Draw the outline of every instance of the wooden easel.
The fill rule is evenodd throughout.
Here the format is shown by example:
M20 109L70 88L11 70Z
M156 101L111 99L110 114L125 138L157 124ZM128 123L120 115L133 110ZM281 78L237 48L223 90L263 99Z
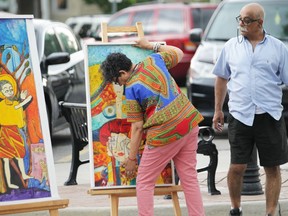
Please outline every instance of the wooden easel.
M54 199L56 200L42 201L38 201L31 203L14 204L8 205L4 205L0 207L0 215L14 214L17 213L24 213L37 211L41 211L48 210L50 214L50 216L59 216L58 208L59 209L68 207L69 200L67 199Z
M124 188L122 189L92 189L88 190L88 193L92 195L109 195L110 197L110 204L111 208L110 215L113 216L118 216L119 197L131 197L136 196L136 189L134 188ZM177 192L183 191L181 185L175 185L173 186L166 186L156 187L154 191L154 195L164 195L171 194L175 216L181 216L181 209L179 203L178 196Z
M113 216L118 216L119 197L131 197L136 196L136 189L134 188L124 188L122 189L92 189L88 190L88 194L95 195L109 195L111 200L110 201L111 208L110 215ZM127 32L133 32L137 33L139 38L145 37L144 36L144 34L141 22L137 22L135 26L128 26L120 27L112 26L114 27L107 26L107 23L101 23L101 27L102 31L101 32L102 42L108 42L108 33ZM181 216L181 211L179 203L178 196L177 192L183 191L181 185L176 185L172 186L166 186L156 187L154 191L154 195L164 195L171 194L174 210L175 216Z
M137 22L135 26L108 26L107 23L101 23L101 30L102 28L101 34L102 42L108 42L108 33L127 32L133 32L137 33L139 38L145 37L144 36L144 32L142 27L142 23L141 22Z

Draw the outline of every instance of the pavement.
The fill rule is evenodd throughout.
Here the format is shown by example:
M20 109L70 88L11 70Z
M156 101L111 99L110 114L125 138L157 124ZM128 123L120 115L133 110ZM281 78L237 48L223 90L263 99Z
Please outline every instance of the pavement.
M90 183L89 164L85 164L79 167L77 179L78 185L72 186L64 186L64 182L67 180L69 173L71 156L69 146L65 145L57 145L53 144L53 151L57 186L60 198L69 199L69 207L59 210L59 216L110 216L110 199L108 195L93 196L87 193L90 188ZM206 216L227 216L230 208L230 203L226 177L230 159L229 146L227 139L227 134L217 135L212 142L217 145L218 153L218 164L216 176L216 187L221 193L221 195L209 195L207 187L207 172L202 172L198 174L199 182L205 209ZM243 216L265 216L265 194L259 195L242 195L242 202ZM288 164L281 165L282 177L282 187L279 201L279 205L276 216L288 216ZM174 216L172 200L167 200L160 196L155 196L154 201L154 208L155 216ZM136 197L121 197L119 200L119 216L137 216L137 206ZM182 216L188 216L187 210L184 197L183 192L178 193ZM263 168L259 167L259 176L261 189L256 189L257 192L264 192L265 186L265 176ZM198 168L206 166L209 162L209 157L198 154ZM48 211L41 212L14 214L16 216L38 216L49 215ZM88 148L81 152L81 158L88 157ZM59 142L70 137L69 131L64 138L59 137L55 139Z

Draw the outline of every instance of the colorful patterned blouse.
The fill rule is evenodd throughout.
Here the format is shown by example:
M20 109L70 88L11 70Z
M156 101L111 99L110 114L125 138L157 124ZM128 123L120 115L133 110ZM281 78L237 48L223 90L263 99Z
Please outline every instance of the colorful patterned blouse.
M190 102L187 97L183 94L170 74L168 70L177 64L177 56L174 50L169 52L165 52L152 54L139 64L136 70L132 74L126 85L125 93L127 101L127 120L130 122L144 121L143 129L147 129L146 144L153 146L160 146L169 144L183 137L191 131L193 127L197 126L199 122L203 120L202 116L194 106Z

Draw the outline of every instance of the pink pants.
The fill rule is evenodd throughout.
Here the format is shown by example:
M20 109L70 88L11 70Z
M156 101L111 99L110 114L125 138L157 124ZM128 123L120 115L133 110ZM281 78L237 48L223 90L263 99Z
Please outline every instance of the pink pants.
M141 162L138 169L136 189L137 193L138 216L154 216L154 189L157 178L170 160L173 159L175 165L182 185L188 210L189 216L205 216L202 199L198 182L196 166L197 162L196 156L197 152L199 127L192 129L192 132L191 132L181 139L165 146L150 149L146 146L141 159Z

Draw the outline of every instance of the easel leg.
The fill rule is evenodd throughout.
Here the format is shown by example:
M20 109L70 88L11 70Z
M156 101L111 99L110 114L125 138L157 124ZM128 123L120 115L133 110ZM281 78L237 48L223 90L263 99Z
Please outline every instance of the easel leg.
M172 199L173 203L175 216L181 216L181 211L179 202L178 197L178 196L177 192L171 192Z
M58 209L51 209L49 210L50 216L59 216L59 214Z
M117 195L111 195L110 200L111 198L111 216L118 216L118 212L119 198Z

